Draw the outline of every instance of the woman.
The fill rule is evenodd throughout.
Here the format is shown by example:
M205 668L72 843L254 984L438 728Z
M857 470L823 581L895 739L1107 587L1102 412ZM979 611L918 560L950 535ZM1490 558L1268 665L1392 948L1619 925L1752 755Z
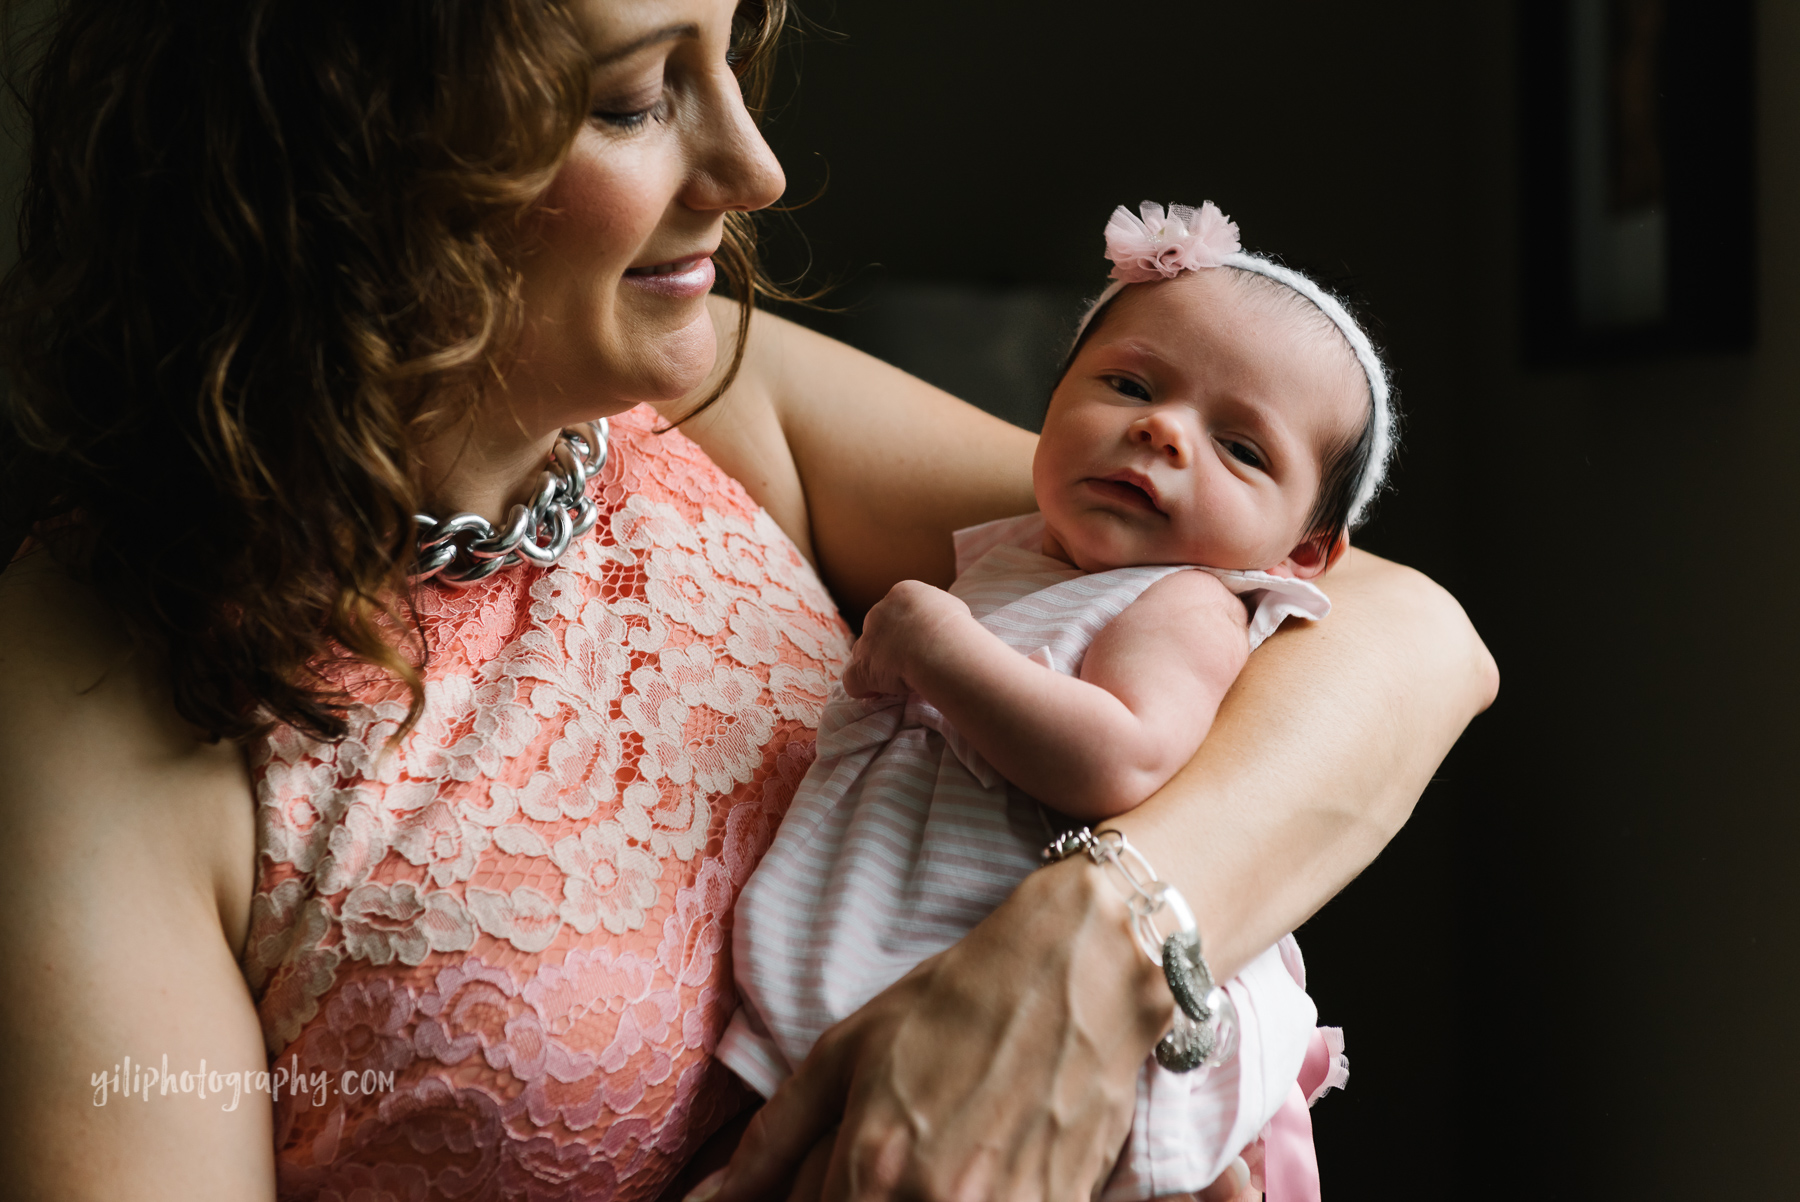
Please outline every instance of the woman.
M948 582L950 529L1029 508L1030 438L856 352L708 295L714 259L752 286L743 215L779 197L783 179L747 108L782 13L723 0L393 2L254 0L174 11L129 0L85 0L60 17L32 91L32 170L5 335L17 388L5 422L5 524L34 536L0 579L0 817L9 849L1 1020L15 1041L0 1078L5 1171L32 1197L654 1198L745 1099L707 1055L731 1008L723 946L731 903L803 769L822 691L848 640L818 580L853 614L905 577ZM1088 1197L1128 1129L1133 1076L1173 1010L1166 987L1125 936L1123 904L1092 865L1073 860L1036 874L991 920L840 1026L745 1132L725 1193L766 1198L797 1172L799 1195ZM1251 661L1195 764L1121 824L1193 902L1214 968L1226 975L1322 904L1391 838L1462 725L1493 697L1495 670L1454 602L1414 573L1355 554L1327 580L1338 611L1321 629L1282 633ZM439 578L409 586L438 520L469 512L503 526L514 502L545 509L549 566L520 563L458 588L486 562L460 551ZM537 493L560 430L614 417L594 528L557 548L555 495Z

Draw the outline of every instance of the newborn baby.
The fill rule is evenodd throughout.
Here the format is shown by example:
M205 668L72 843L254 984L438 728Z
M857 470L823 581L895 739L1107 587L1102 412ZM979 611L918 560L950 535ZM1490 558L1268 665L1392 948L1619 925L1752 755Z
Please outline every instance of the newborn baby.
M1085 317L1051 401L1033 467L1038 512L957 532L957 578L949 591L906 580L869 612L839 693L824 712L815 762L737 907L733 949L741 1002L717 1054L767 1097L826 1029L981 921L1039 861L1040 848L1071 820L1096 825L1140 805L1191 759L1251 650L1287 617L1324 618L1330 603L1309 581L1331 567L1379 486L1392 441L1387 378L1366 337L1337 302L1302 275L1238 251L1236 229L1217 211L1144 205L1142 221L1119 209L1107 231L1115 281ZM1203 1189L1250 1146L1295 1093L1306 1102L1343 1079L1341 1041L1325 1052L1291 935L1225 985L1242 1025L1238 1056L1201 1072L1175 1074L1150 1061L1140 1078L1137 1122L1103 1197L1144 1199Z

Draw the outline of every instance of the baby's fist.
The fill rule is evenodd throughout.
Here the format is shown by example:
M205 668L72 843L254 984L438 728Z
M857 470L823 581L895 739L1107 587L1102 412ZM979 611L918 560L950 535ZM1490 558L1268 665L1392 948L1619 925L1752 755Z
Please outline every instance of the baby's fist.
M869 610L844 675L844 688L850 696L859 698L885 694L905 694L914 690L911 678L922 657L930 653L947 623L973 620L966 604L948 592L912 579L896 583L884 599Z

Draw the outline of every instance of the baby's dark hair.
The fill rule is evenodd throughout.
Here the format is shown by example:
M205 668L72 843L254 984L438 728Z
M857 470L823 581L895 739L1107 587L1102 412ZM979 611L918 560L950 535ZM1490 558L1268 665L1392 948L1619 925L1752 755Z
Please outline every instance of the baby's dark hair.
M1310 336L1332 341L1350 351L1364 377L1368 404L1358 429L1334 441L1321 456L1319 488L1305 525L1303 540L1327 550L1365 522L1370 502L1381 489L1397 423L1397 408L1384 368L1344 302L1296 272L1247 255L1233 256L1251 266L1225 265L1231 279L1262 303L1298 318ZM1125 287L1115 284L1100 295L1082 318L1052 388L1060 385L1084 345L1101 325ZM1337 307L1368 348L1375 370L1372 374L1349 333L1310 296L1287 281L1291 278L1310 286ZM1273 267L1280 275L1264 273Z
M1347 536L1359 522L1352 522L1358 485L1369 470L1375 441L1375 425L1371 408L1353 437L1336 440L1326 451L1322 459L1318 490L1305 526L1305 541L1318 541L1323 549L1328 549Z

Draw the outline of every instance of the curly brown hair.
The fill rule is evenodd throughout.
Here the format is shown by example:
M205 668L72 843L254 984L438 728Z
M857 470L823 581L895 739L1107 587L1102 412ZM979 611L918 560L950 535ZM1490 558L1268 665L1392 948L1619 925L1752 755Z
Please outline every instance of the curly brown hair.
M12 384L0 417L0 549L32 534L112 606L137 646L161 657L179 714L210 737L240 739L277 722L332 740L345 731L343 668L358 661L395 674L412 692L411 722L422 711L424 646L411 615L407 579L421 494L415 450L424 432L469 407L495 378L523 323L513 256L523 214L550 182L587 116L590 60L568 11L552 0L70 0L31 42L37 51L17 91L30 125L29 169L19 222L20 259L0 287L0 352ZM763 106L786 0L747 0L734 20L735 60L753 114ZM717 262L743 307L727 383L741 361L754 296L779 294L756 266L754 231L743 214L731 214Z

